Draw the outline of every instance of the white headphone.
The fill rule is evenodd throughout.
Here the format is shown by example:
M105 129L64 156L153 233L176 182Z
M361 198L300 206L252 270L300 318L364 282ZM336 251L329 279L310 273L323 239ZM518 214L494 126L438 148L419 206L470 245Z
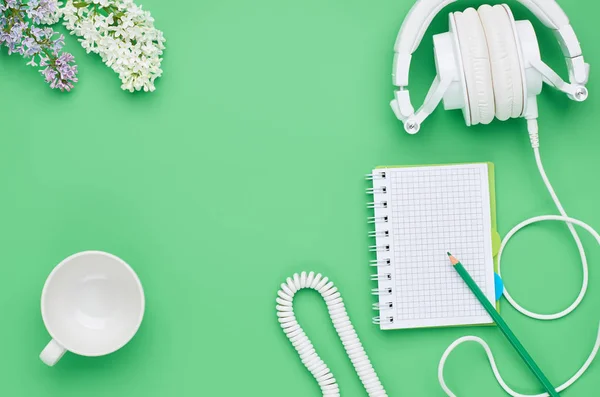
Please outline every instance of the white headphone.
M483 5L477 10L470 8L464 11L450 14L450 32L434 36L435 56L437 75L422 107L415 112L411 102L408 88L411 59L433 19L442 9L457 0L418 0L405 19L395 44L393 83L399 88L391 105L398 119L402 121L407 132L413 134L418 132L423 121L429 116L443 99L445 110L462 109L467 125L488 124L496 117L500 120L523 117L529 120L537 119L537 96L542 92L542 81L565 93L574 101L584 101L589 94L585 87L589 74L589 65L585 63L579 42L566 14L554 0L519 0L549 28L554 31L563 51L569 71L569 84L562 80L557 73L542 61L535 31L529 21L516 21L508 5Z

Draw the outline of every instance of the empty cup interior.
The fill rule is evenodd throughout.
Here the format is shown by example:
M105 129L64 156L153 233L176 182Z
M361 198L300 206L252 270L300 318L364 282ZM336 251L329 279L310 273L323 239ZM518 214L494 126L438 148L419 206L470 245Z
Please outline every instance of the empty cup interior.
M46 283L42 298L42 312L45 324L54 339L69 350L82 355L95 356L107 354L117 350L127 343L137 331L141 322L144 310L144 295L138 278L131 268L119 259L109 254L92 252L79 254L67 259L54 270Z

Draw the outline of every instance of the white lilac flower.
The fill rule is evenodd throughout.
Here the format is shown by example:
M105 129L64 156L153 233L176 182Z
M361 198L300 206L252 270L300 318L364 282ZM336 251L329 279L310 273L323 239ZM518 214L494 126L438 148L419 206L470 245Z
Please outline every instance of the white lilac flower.
M154 80L162 75L161 65L165 39L162 32L154 27L154 20L149 12L144 10L131 0L67 0L61 11L65 27L74 35L78 36L82 46L86 51L99 54L103 62L117 73L122 82L121 88L132 92L141 90L148 91L155 91Z

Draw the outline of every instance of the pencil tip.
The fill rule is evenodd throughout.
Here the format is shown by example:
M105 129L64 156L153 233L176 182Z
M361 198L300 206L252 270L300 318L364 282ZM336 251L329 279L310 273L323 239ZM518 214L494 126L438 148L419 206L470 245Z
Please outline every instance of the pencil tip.
M459 263L458 259L456 259L453 255L448 252L449 259L450 261L453 266L458 264Z

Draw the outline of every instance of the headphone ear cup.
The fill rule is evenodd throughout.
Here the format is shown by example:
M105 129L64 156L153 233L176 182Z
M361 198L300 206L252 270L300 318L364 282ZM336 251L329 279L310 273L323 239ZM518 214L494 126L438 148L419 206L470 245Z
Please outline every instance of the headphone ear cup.
M456 24L456 32L462 59L468 99L471 116L471 125L488 124L492 121L495 115L495 102L488 46L484 31L478 12L473 7L461 12L457 12L453 14Z
M478 10L488 45L494 95L495 99L495 114L498 119L504 121L510 118L520 117L524 112L523 79L521 63L514 30L514 18L509 15L504 7L500 5L493 6L483 5Z

